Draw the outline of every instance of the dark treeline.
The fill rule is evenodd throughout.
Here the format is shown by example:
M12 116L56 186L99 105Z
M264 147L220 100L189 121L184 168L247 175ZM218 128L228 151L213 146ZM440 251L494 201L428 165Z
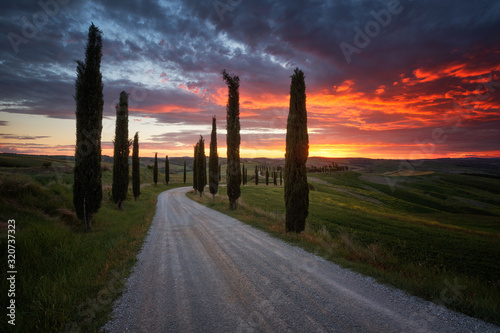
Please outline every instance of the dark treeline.
M330 165L322 166L318 167L313 165L307 168L307 172L310 173L331 173L343 171L348 171L348 166L341 166L334 162L333 161Z

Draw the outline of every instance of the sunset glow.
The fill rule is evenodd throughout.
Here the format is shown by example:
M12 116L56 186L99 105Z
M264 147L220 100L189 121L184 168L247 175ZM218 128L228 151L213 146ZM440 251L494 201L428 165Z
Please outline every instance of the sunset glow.
M310 156L390 158L401 159L450 157L500 157L500 36L500 5L494 1L486 1L480 6L459 2L401 1L402 10L367 46L352 54L352 63L347 63L338 44L342 42L353 43L354 27L362 27L370 19L370 10L380 10L384 5L367 1L343 3L329 2L304 5L297 1L244 1L223 15L223 21L210 2L179 1L151 1L141 4L110 1L105 4L68 2L31 38L22 43L12 43L12 33L22 37L22 17L32 18L33 14L42 10L34 0L6 3L2 15L4 41L0 49L0 151L32 154L73 155L75 142L74 87L76 59L83 59L87 31L91 20L103 31L104 54L101 67L105 89L102 153L112 156L115 115L114 106L122 89L129 93L129 134L139 132L142 156L166 155L173 156L191 156L194 144L202 134L208 143L212 116L217 116L219 155L225 157L225 128L227 88L219 75L222 69L240 77L241 157L284 157L290 78L294 68L299 67L306 75Z

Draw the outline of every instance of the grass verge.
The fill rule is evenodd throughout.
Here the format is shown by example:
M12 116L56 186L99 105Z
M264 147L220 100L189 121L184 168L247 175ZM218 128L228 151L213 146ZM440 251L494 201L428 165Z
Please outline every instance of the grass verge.
M16 326L7 325L5 313L1 322L0 332L48 332L81 331L90 332L97 331L109 318L113 300L121 294L125 279L129 274L156 210L157 195L161 192L182 184L142 186L140 199L136 202L130 197L124 202L122 212L110 201L109 190L105 190L101 208L94 218L92 232L84 232L82 223L77 220L72 205L72 175L51 175L45 171L43 175L26 173L10 173L3 170L0 174L0 224L0 252L2 308L6 310L8 285L6 278L7 241L6 222L11 219L16 220L16 279L15 284Z

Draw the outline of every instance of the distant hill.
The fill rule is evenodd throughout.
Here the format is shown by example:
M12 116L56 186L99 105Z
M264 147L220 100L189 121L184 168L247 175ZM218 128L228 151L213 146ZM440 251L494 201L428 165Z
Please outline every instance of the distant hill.
M347 166L350 170L365 173L383 174L389 172L395 172L399 170L424 171L437 171L451 173L463 173L467 174L500 177L500 158L445 158L414 160L410 161L404 160L358 158L335 158L317 157L313 156L308 158L307 165L309 167L313 166L320 167L330 165L334 162L340 166ZM46 163L52 163L52 167L74 166L74 156L64 156L30 155L6 153L0 153L0 167L41 167ZM284 166L284 158L242 158L240 161L248 166L256 165L273 168L280 166ZM186 161L188 171L192 170L193 157L173 157L169 158L171 169L178 172L183 169L184 161ZM154 164L154 157L141 157L141 165L146 166ZM113 161L113 156L102 155L102 162L108 165L112 165ZM223 157L219 157L219 162L222 166L224 171L227 163L227 159ZM160 169L164 167L165 157L158 157Z

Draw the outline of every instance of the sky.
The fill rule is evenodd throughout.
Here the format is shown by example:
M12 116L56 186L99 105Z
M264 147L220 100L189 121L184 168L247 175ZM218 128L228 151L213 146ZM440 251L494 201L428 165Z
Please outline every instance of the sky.
M212 115L217 117L219 156L225 156L227 87L222 79L221 69L240 77L241 157L284 157L291 76L296 67L305 72L310 156L409 159L452 157L500 157L500 1L366 0L306 1L302 0L122 0L98 1L56 0L1 0L0 28L0 152L58 155L73 155L75 144L75 100L76 60L83 60L89 25L93 22L103 33L103 54L101 68L104 83L103 154L112 156L116 107L121 90L129 93L129 135L139 132L141 156L190 156L201 134L209 145Z

